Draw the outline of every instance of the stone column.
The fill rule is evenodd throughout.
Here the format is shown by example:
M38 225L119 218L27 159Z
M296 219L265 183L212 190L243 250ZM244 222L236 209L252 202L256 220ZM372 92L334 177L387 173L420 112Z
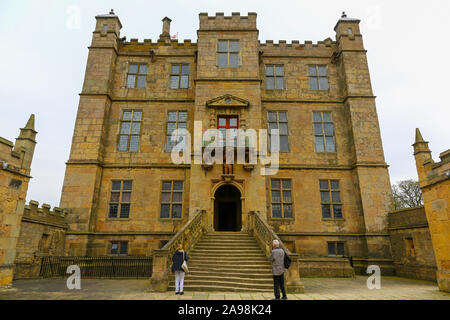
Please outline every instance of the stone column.
M286 290L289 293L304 293L304 286L300 278L299 269L298 254L291 253L289 256L290 256L291 260L291 265L289 269L285 272Z
M169 253L167 249L155 249L153 255L153 263L152 276L150 280L150 291L159 292L166 292L168 288L169 280L168 268L169 266Z

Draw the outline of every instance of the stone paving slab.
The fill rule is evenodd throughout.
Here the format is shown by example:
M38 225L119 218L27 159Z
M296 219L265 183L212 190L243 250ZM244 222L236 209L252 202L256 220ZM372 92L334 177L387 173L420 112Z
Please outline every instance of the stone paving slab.
M176 295L172 292L160 293L148 292L148 280L134 280L87 279L81 280L81 290L67 290L66 279L36 279L32 280L15 280L12 289L0 289L0 300L10 300L14 299L25 300L44 300L48 299L59 300L81 300L85 299L94 300L200 300L268 300L273 298L273 294L268 292L187 292L183 295ZM305 288L305 294L288 294L288 299L293 300L418 300L450 300L450 294L439 291L435 282L417 280L395 277L382 277L380 290L369 290L366 285L367 276L357 276L353 278L302 278Z

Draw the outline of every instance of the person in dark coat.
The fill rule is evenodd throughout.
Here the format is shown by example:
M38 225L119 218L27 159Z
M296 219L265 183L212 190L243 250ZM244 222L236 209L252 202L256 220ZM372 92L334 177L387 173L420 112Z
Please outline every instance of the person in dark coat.
M285 254L284 250L279 247L279 241L274 239L273 244L273 249L271 254L268 259L272 262L272 270L274 282L274 290L275 300L280 300L280 288L283 295L282 298L283 300L287 300L287 297L284 285L284 274L285 270L284 263L284 258Z
M188 261L188 255L183 249L181 245L180 245L174 253L172 259L173 264L172 265L172 271L175 275L175 294L176 294L184 295L183 288L185 272L182 267L182 265L184 261Z

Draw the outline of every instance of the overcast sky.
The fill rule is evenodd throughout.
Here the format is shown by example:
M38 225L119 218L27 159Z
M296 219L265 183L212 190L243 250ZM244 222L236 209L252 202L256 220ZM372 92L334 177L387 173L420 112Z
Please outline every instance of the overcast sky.
M247 12L256 12L260 40L282 40L319 41L330 37L335 40L334 26L344 10L349 17L362 19L361 28L368 57L374 93L377 97L377 107L385 155L388 164L392 183L409 178L418 179L411 145L414 141L414 129L419 126L425 139L429 141L434 160L439 162L439 154L450 147L450 110L448 96L448 76L450 72L450 46L448 38L450 27L450 0L408 1L364 1L360 0L318 1L265 1L206 0L134 1L61 1L12 1L0 0L0 36L3 40L0 52L0 136L14 141L31 113L36 113L37 144L32 167L32 176L27 199L58 206L65 170L65 163L68 159L78 103L84 75L89 45L95 24L95 15L108 13L112 7L124 26L120 35L141 40L145 38L156 40L161 32L162 19L165 15L172 19L171 34L178 34L179 41L186 39L196 40L199 12L208 12L210 16L220 11L228 15L235 11L247 16Z

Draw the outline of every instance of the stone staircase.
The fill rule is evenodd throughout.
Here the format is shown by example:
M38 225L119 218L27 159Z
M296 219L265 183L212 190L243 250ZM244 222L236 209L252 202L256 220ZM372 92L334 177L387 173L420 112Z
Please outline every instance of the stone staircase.
M190 272L186 274L184 282L184 291L215 291L230 292L234 291L247 292L252 292L273 291L273 279L271 271L271 264L267 259L257 242L254 238L246 233L240 232L213 232L204 235L196 244L193 250L190 251L188 265ZM171 274L168 291L174 291L175 286L173 274Z

